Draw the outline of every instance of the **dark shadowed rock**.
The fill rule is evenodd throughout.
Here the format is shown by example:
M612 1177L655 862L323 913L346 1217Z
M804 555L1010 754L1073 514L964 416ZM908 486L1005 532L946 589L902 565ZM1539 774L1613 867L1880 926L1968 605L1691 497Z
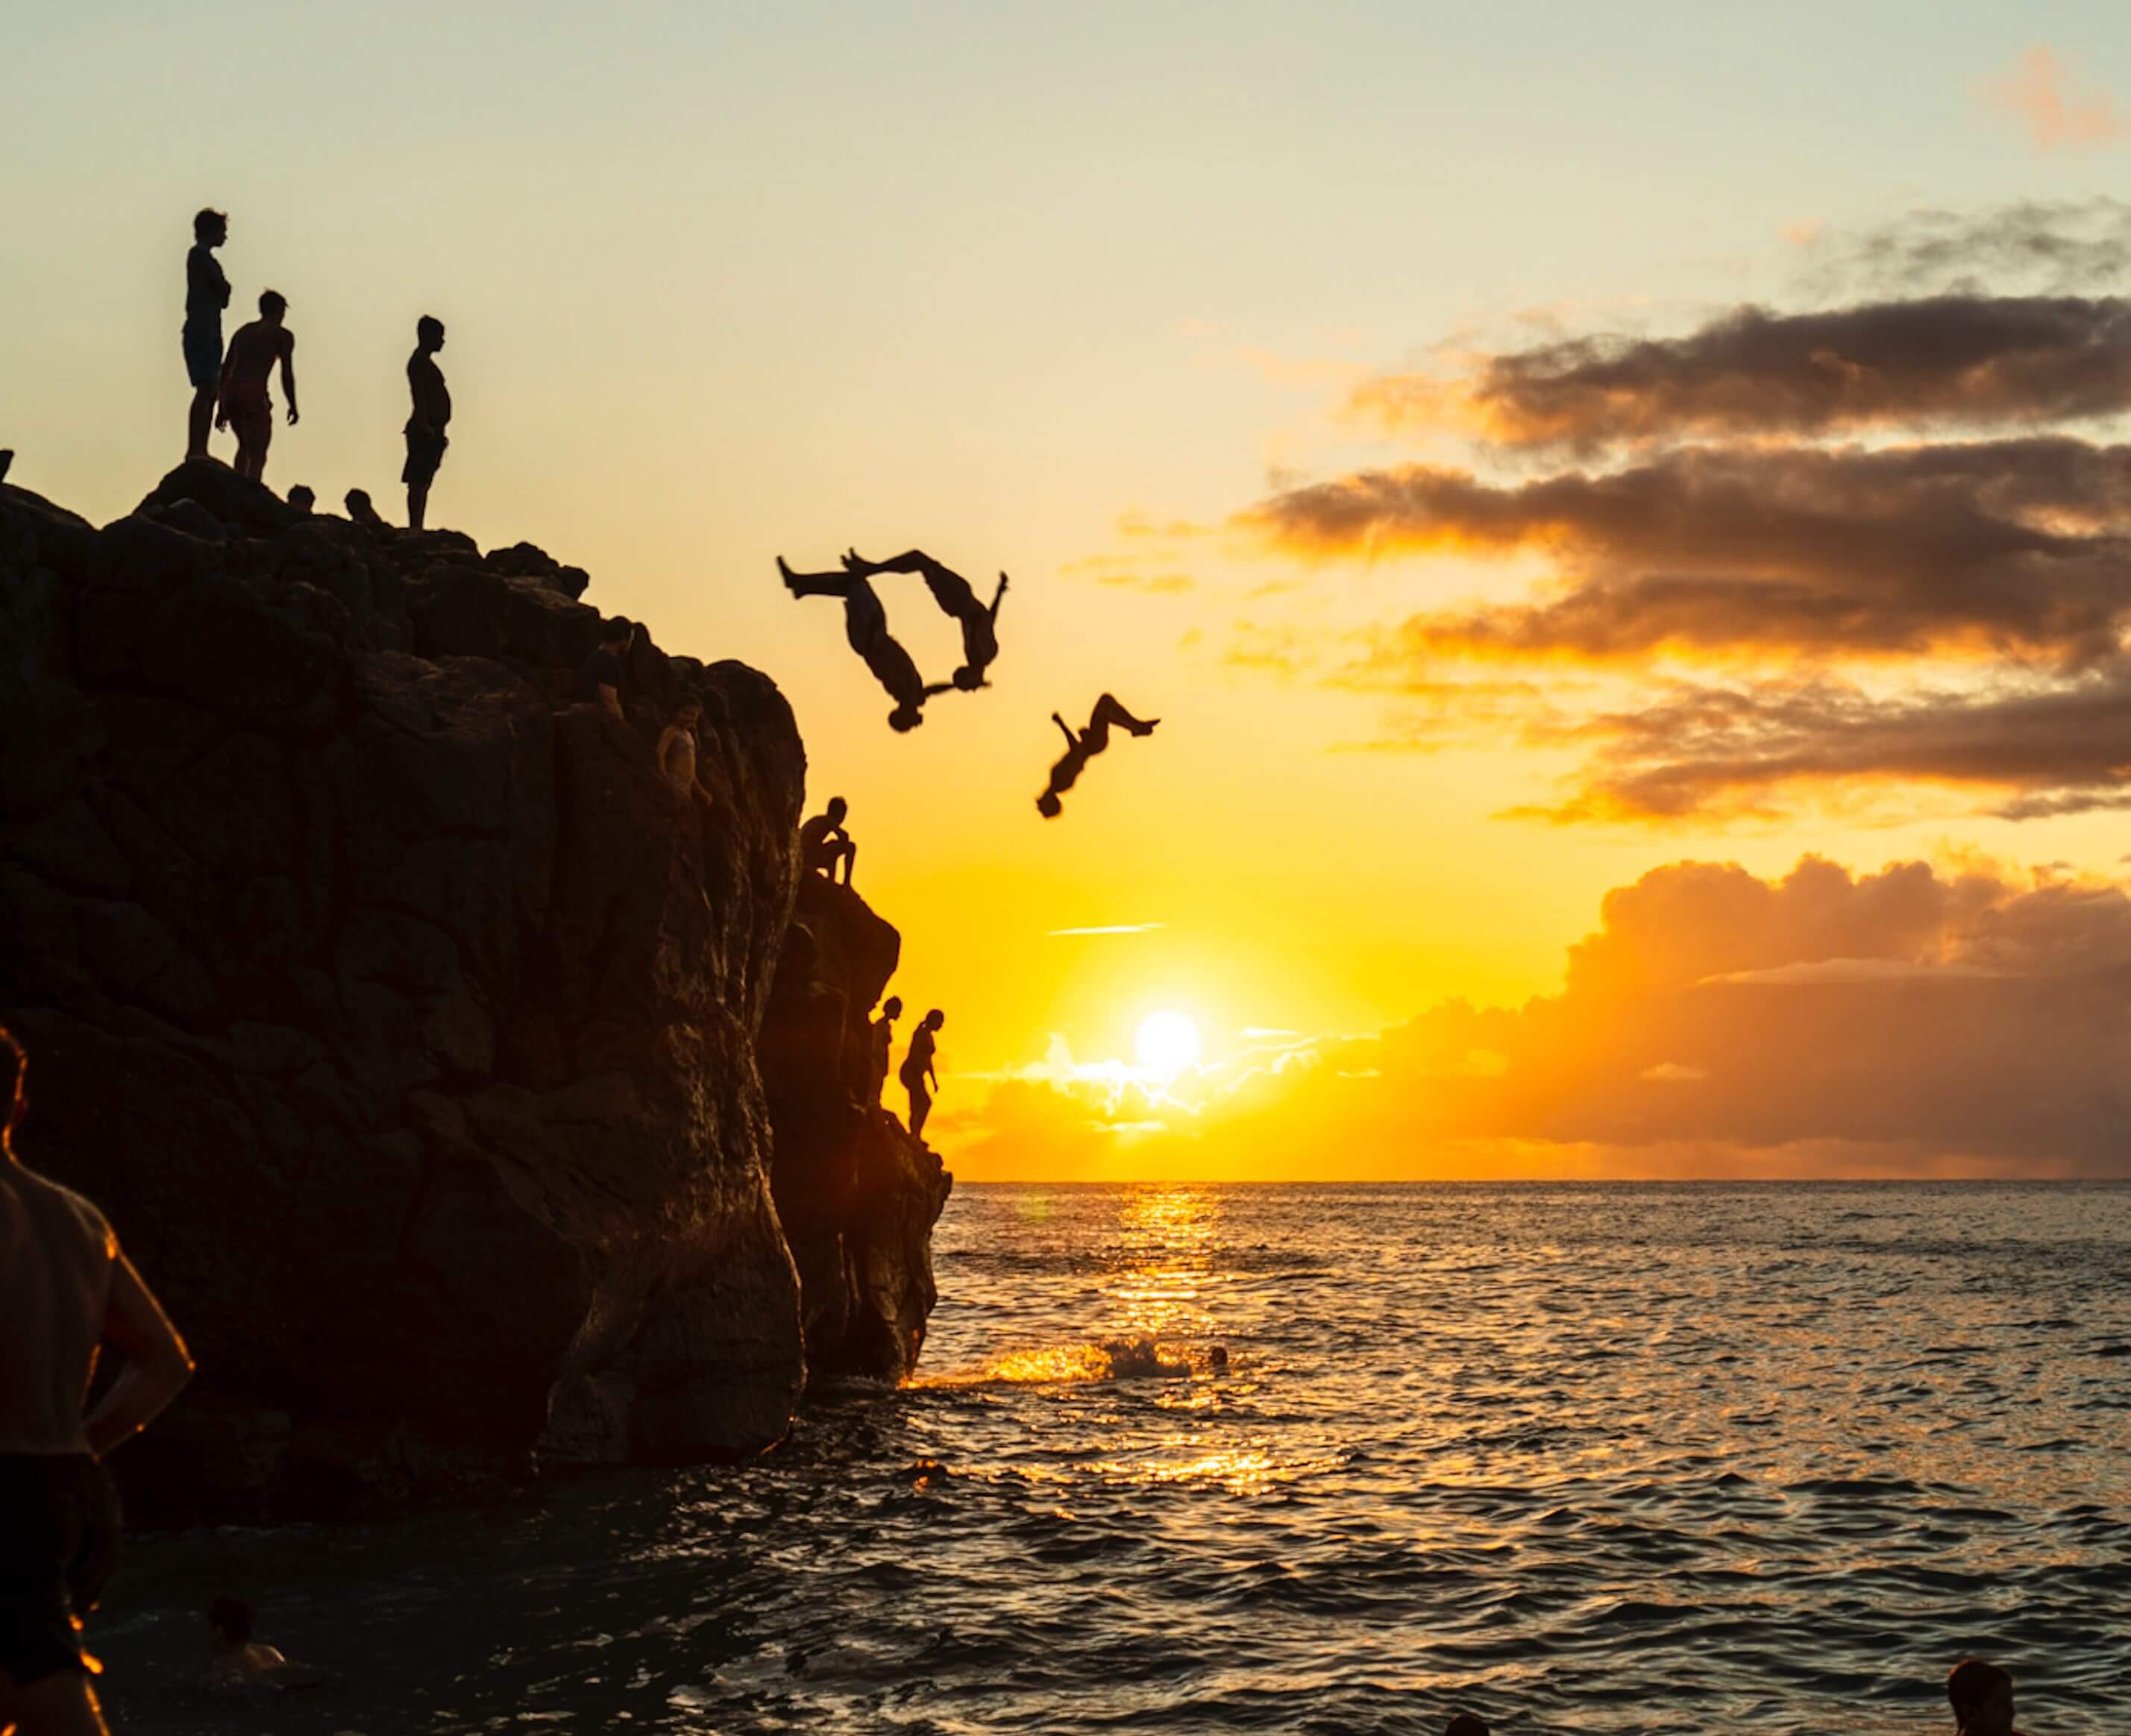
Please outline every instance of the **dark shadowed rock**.
M0 1009L33 1055L24 1157L101 1201L194 1346L202 1372L168 1419L117 1461L145 1523L341 1512L518 1475L529 1461L687 1461L757 1452L784 1435L809 1368L900 1376L915 1357L932 1298L928 1234L947 1191L936 1160L850 1092L866 1012L896 960L897 935L850 893L797 886L793 852L806 761L789 706L758 672L664 655L642 634L632 654L630 724L572 701L600 618L524 555L479 557L467 539L302 515L221 466L188 463L132 514L99 530L19 488L0 495ZM711 811L677 801L651 763L654 732L682 695L701 702Z
M486 570L508 576L538 581L573 600L581 597L590 580L582 568L560 564L533 543L521 542L509 547L490 551L482 562Z

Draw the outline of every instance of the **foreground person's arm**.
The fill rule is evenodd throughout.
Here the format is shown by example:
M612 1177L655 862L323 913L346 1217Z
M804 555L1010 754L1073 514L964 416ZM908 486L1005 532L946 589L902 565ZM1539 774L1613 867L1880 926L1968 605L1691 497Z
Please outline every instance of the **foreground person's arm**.
M114 1381L84 1420L84 1428L90 1451L101 1459L162 1413L189 1380L194 1365L181 1337L122 1251L114 1258L103 1339L123 1358L123 1365Z

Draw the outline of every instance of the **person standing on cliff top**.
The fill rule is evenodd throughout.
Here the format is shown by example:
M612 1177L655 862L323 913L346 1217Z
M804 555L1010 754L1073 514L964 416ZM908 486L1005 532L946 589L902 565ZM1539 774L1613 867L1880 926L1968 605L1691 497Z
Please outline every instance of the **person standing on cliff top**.
M186 460L208 457L210 423L213 414L223 361L222 315L230 299L231 288L213 251L227 241L227 214L208 208L197 213L193 221L194 243L187 255L185 315L181 333L181 349L193 395L189 409Z
M944 1012L936 1008L930 1010L914 1033L898 1076L909 1094L909 1131L922 1141L923 1127L939 1085L935 1067L936 1034L944 1025Z
M891 1064L894 1021L903 1011L903 1004L899 997L890 996L881 1004L880 1016L871 1023L866 1107L869 1109L879 1106Z
M423 529L429 491L449 443L447 430L453 413L449 392L434 356L445 343L445 329L441 321L425 314L417 323L417 346L406 365L413 409L405 430L407 453L402 479L407 488L409 528L418 531Z
M806 820L799 831L799 844L802 872L821 873L835 884L838 862L843 864L843 883L849 887L855 868L855 845L844 825L848 807L841 796L830 799L823 813Z
M299 419L293 368L294 336L284 323L288 302L276 291L268 289L259 298L260 318L244 326L232 337L220 375L220 395L216 427L233 427L239 443L234 467L240 475L261 481L272 433L272 409L268 380L278 361L289 425L295 426Z
M0 1128L0 1729L18 1725L21 1736L99 1736L107 1730L88 1679L101 1667L80 1647L80 1617L93 1608L115 1563L120 1530L115 1498L100 1460L162 1412L189 1380L194 1365L180 1337L120 1246L106 1218L89 1200L27 1169L15 1155L12 1138L26 1104L26 1056L12 1035L0 1028L0 1076L7 1083L7 1119ZM100 1345L107 1342L124 1359L119 1374L85 1415L83 1408Z

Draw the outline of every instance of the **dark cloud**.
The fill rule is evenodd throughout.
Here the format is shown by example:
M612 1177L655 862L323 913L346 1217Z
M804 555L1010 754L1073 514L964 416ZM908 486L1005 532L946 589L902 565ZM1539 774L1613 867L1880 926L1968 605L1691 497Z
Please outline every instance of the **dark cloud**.
M1954 428L2041 425L2118 412L2131 405L2131 304L2118 299L1939 295L1791 315L1744 307L1684 337L1668 340L1587 337L1488 359L1474 379L1450 385L1425 375L1381 375L1356 390L1353 407L1396 424L1449 423L1498 446L1589 452L1615 444L1851 433L1885 428Z
M1986 285L2001 291L2015 286L2047 294L2092 289L2119 281L2131 265L2131 204L2105 197L2081 201L2024 201L1980 213L1918 208L1875 225L1820 228L1805 246L1798 290L1813 299L1836 299L1863 294L1980 293Z
M2114 652L2131 595L2131 448L2042 438L1887 449L1700 448L1669 452L1625 469L1496 485L1458 470L1418 465L1360 473L1277 495L1240 517L1241 527L1282 548L1305 554L1544 552L1555 564L1564 588L1547 601L1415 618L1400 630L1410 654L1571 655L1595 660L1640 658L1664 648L1897 654L1987 650L2086 664Z
M1880 1173L2119 1175L2130 1167L2121 1132L2131 1107L2131 901L2121 886L1900 863L1865 875L1809 857L1785 876L1765 880L1733 863L1675 863L1606 896L1598 930L1569 950L1564 990L1510 1010L1447 1002L1378 1037L1328 1040L1240 1070L1232 1083L1182 1114L1144 1102L1116 1107L1073 1090L1022 1087L1000 1102L997 1138L984 1138L984 1112L972 1117L976 1159L1010 1153L1030 1174L1100 1174L1129 1115L1142 1169L1240 1176L1284 1172L1296 1150L1334 1153L1330 1174L1713 1174Z
M2039 818L2131 804L2131 664L2119 660L2072 680L1971 693L1927 691L1881 699L1834 681L1737 689L1681 688L1646 706L1597 717L1573 733L1604 740L1568 801L1536 815L1556 820L1674 820L1769 812L1771 801L1808 787L1852 788L1898 782L1958 786L1991 799L1985 804L2002 818Z

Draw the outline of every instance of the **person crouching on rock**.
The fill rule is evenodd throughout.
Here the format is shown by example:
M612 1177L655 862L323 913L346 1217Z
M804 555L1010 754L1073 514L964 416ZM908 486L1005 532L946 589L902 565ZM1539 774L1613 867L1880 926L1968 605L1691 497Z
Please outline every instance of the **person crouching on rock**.
M279 363L289 424L295 427L299 419L293 371L294 336L284 323L288 302L277 292L268 289L259 298L260 318L244 326L232 337L222 370L216 428L234 429L239 443L234 466L240 475L261 481L272 433L272 409L268 385L275 363Z
M116 1562L120 1521L103 1458L162 1412L189 1380L194 1366L181 1339L128 1259L104 1217L88 1199L30 1170L15 1156L12 1137L26 1103L26 1056L12 1035L0 1029L0 1075L8 1108L0 1131L0 1731L18 1726L22 1736L102 1736L106 1728L88 1680L98 1667L81 1648L79 1619L93 1608ZM84 1416L83 1407L100 1345L108 1343L123 1360L117 1375Z
M936 1007L929 1011L913 1035L898 1076L909 1094L909 1131L922 1141L923 1128L932 1102L932 1095L939 1088L935 1064L936 1044L936 1034L944 1025L944 1012Z
M411 397L411 414L404 429L407 454L402 479L407 488L408 528L418 531L424 529L427 500L432 483L449 444L447 431L453 411L449 393L434 356L445 343L445 329L441 321L426 314L417 322L417 345L406 366Z
M843 884L849 887L855 868L855 846L844 825L849 810L842 796L831 797L823 813L807 819L800 828L799 842L802 872L821 874L835 883L838 863L843 866Z

